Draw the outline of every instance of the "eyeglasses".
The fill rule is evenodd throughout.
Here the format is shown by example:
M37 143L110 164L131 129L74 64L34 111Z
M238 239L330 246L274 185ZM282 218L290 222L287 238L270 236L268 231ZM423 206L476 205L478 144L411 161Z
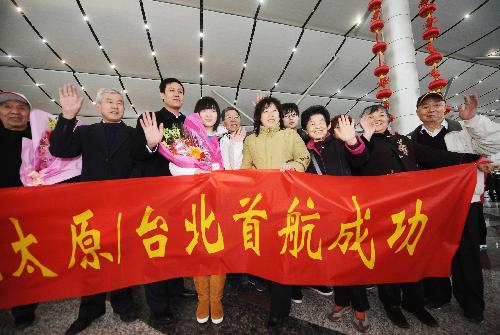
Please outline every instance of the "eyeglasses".
M227 116L223 119L226 120L239 120L240 118L240 116Z
M286 118L289 118L298 117L298 114L294 112L290 112L292 113L289 113L283 116Z

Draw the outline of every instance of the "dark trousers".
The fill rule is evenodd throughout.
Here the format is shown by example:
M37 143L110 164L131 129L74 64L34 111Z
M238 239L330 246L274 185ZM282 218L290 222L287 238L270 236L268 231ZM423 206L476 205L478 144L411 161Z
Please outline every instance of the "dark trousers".
M183 278L176 278L174 279L167 280L146 284L144 285L145 293L146 300L151 312L155 316L162 316L170 312L169 301L170 297L180 295L184 286L183 282Z
M336 305L341 307L345 307L350 306L356 311L360 312L364 312L369 309L369 305L367 297L366 290L365 286L334 286L333 288L335 296L334 299Z
M284 285L274 282L270 281L271 306L270 316L273 317L279 317L279 318L288 316L290 312L291 306L291 300L292 286L288 285Z
M486 244L486 240L487 232L486 223L483 211L483 204L479 202L478 217L478 240L480 245L484 245Z
M105 292L99 294L81 297L78 319L85 319L89 320L94 319L105 312L105 304L107 293ZM132 288L130 287L121 289L110 292L110 302L115 313L120 314L126 313L134 308L132 292Z
M33 316L38 305L38 303L34 303L34 304L23 305L14 307L10 310L14 318L21 318Z
M379 298L383 304L385 309L388 309L401 306L407 310L413 312L418 310L424 308L424 295L422 283L420 282L402 283L379 284L378 287Z
M470 315L479 315L483 313L484 309L484 289L482 272L480 260L478 224L480 219L480 212L481 208L480 203L472 203L464 227L460 243L452 262L452 270L453 294L463 310ZM428 299L443 302L449 302L451 298L452 287L449 278L431 278L427 286L432 288L427 288Z

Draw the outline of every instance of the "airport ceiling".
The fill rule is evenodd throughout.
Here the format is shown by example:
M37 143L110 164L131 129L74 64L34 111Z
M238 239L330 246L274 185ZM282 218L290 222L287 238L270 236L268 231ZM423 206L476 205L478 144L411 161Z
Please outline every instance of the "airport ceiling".
M57 104L59 87L68 82L84 88L79 91L87 95L82 114L85 124L99 120L92 102L98 89L102 87L117 88L127 93L126 112L127 123L135 126L137 115L146 110L153 111L161 109L158 87L160 77L178 77L186 86L186 96L182 112L190 114L200 94L214 96L223 108L237 100L237 106L251 117L253 101L258 93L272 94L284 102L296 102L334 57L338 58L321 79L312 87L299 106L301 110L313 104L327 105L332 115L348 112L356 118L362 109L375 101L376 83L373 71L376 65L371 52L374 36L368 28L367 0L208 0L202 1L116 0L0 0L0 90L23 92L35 107L57 114L61 110ZM500 0L438 0L437 24L443 32L434 45L446 56L439 68L443 78L453 81L448 90L448 103L453 106L461 102L464 94L477 93L480 98L480 112L500 123L500 22ZM427 90L429 68L423 64L427 55L421 35L424 20L417 16L419 0L409 0L410 5L421 91ZM248 119L242 118L245 125L251 124Z

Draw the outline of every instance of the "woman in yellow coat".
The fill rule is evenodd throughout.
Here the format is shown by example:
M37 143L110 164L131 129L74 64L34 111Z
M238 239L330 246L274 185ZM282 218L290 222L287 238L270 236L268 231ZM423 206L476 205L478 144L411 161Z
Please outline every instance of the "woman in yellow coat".
M243 151L243 160L241 169L269 169L292 170L304 172L307 168L310 162L310 154L303 141L295 129L285 129L283 122L283 115L280 101L271 97L267 97L260 100L255 107L254 120L254 133L248 136L244 142ZM275 329L280 327L290 311L292 288L288 285L282 285L275 282L270 282L271 300L271 308L270 317L268 323L268 328Z

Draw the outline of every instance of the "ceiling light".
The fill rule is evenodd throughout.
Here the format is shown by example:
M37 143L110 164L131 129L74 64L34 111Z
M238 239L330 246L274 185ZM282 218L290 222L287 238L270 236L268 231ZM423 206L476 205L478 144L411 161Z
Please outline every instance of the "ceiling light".
M491 112L494 112L495 110L496 109L492 109Z
M39 83L35 83L35 84L38 88L40 85Z
M203 58L201 56L199 60L201 61L199 62L203 62Z
M61 63L66 64L66 61L65 60L61 60Z
M467 14L463 17L466 19L468 19L470 16L470 14Z
M243 67L246 67L248 65L245 63L244 62Z
M109 66L113 69L114 69L117 67L113 64L112 64Z
M144 28L148 30L149 28L148 24L146 24L145 23Z
M84 21L88 22L86 21L88 21L88 17L87 16L83 16Z
M200 78L203 78L203 74L200 74Z
M84 86L81 86L81 90L85 91L83 90L85 90Z
M355 25L360 25L362 23L362 19L363 18L359 17L357 18L355 23L357 24Z
M43 39L42 40L43 43L48 43L47 40Z
M150 54L152 54L152 56L156 56L156 53L154 51Z
M478 84L482 83L482 80L480 80L479 79Z
M274 83L275 88L278 84L279 83Z
M297 50L298 49L294 47L292 50L292 51L294 54Z
M199 36L201 37L199 38L203 38L204 36L203 32L200 32Z
M103 47L102 44L101 46L100 44L99 47L102 51Z
M12 58L14 57L11 55L7 55L7 57L11 59Z
M458 79L458 76L455 76L454 79Z
M55 99L51 99L52 102L55 102Z
M129 106L134 107L134 105L132 104Z
M94 101L91 103L94 105L97 103Z
M23 11L21 7L16 7L16 8L18 12L22 12Z
M341 90L337 90L337 93L341 93Z
M499 102L500 100L498 99L496 99L495 102Z
M125 90L123 90L123 94L127 94L127 91Z

